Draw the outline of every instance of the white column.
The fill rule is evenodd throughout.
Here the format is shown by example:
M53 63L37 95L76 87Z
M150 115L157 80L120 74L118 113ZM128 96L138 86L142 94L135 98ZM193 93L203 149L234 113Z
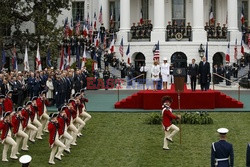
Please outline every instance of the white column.
M204 43L206 40L207 39L205 30L204 29L204 1L202 0L193 0L193 29L192 27L193 42L199 42Z
M154 0L154 17L153 32L151 32L151 42L157 42L158 40L161 41L165 41L165 4L165 0Z
M130 24L130 0L120 0L120 32L119 30L117 41L121 42L120 41L123 36L123 40L126 44L128 41L128 33L130 30L131 25Z
M101 7L102 5L102 9L103 21L104 27L107 29L109 29L110 13L109 4L109 0L102 0Z
M227 5L228 15L228 30L230 33L230 38L231 42L235 41L235 39L239 40L240 42L241 38L241 33L239 32L238 25L238 4L237 0L227 0L227 3L228 7Z

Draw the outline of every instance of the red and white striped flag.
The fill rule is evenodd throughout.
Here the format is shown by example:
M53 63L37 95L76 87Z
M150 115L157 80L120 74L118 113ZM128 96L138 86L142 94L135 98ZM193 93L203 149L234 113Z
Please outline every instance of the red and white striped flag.
M122 52L124 52L123 48L124 50L123 45L123 39L122 37L119 49L119 51L122 57L123 57L124 53Z

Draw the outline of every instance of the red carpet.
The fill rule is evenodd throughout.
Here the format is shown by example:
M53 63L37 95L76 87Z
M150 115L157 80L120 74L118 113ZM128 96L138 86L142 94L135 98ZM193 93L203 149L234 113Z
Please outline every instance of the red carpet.
M219 91L207 90L209 91L202 91L198 90L194 92L190 90L188 90L185 85L184 89L184 93L180 93L180 108L183 109L204 109L227 108L243 108L243 103L236 100L226 95ZM115 104L115 108L124 109L143 109L147 110L154 109L161 109L161 98L166 95L172 96L173 100L173 104L170 106L174 109L178 109L178 96L177 92L174 91L174 85L173 85L170 90L165 91L161 90L154 91L152 90L148 90L140 91L116 103Z

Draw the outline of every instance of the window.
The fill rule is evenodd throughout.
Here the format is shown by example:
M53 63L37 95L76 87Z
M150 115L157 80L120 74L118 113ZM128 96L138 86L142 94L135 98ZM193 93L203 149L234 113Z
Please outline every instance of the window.
M184 24L185 26L185 0L172 0L172 20L173 24L175 21L179 27L181 25Z
M72 15L74 24L76 24L77 20L78 15L80 20L82 23L84 20L84 2L72 2Z
M141 7L142 12L142 16L143 20L148 20L148 7L149 9L148 3L149 5L148 0L141 0L142 8Z

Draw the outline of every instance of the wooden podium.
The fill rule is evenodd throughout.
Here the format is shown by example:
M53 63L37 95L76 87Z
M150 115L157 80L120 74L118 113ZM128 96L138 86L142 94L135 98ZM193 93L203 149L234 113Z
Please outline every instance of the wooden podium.
M173 73L174 77L175 91L179 93L180 93L184 91L184 86L186 74L186 69L184 68L174 68Z

